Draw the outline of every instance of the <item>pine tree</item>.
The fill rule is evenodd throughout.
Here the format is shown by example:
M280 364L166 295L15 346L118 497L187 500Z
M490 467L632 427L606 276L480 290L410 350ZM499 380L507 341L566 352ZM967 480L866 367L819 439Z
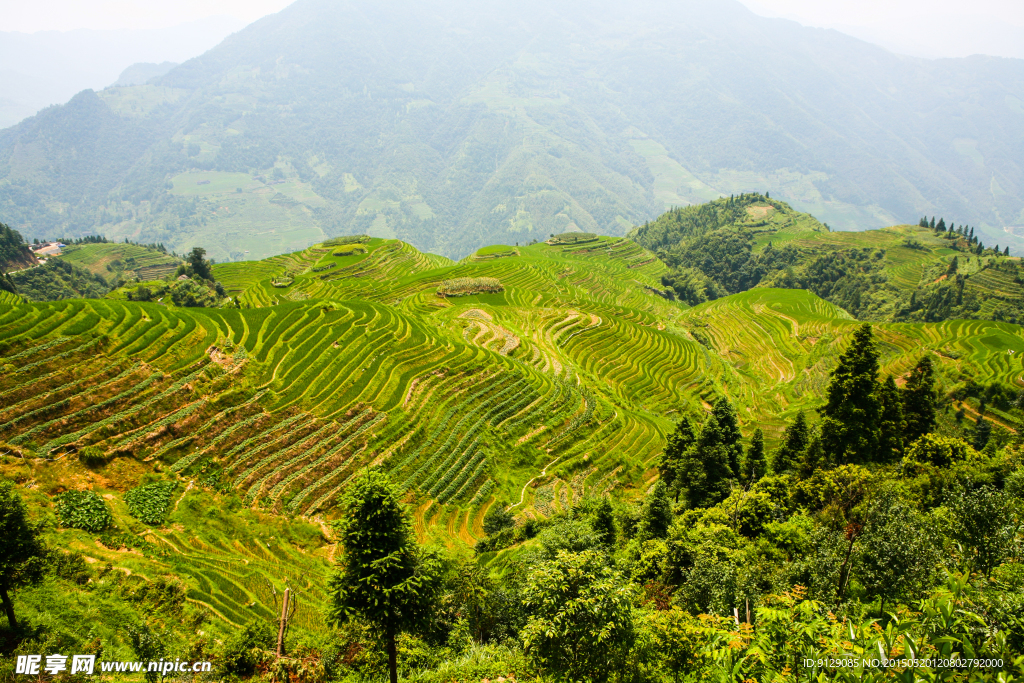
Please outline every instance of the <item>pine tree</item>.
M937 397L934 384L934 373L931 357L925 354L911 372L901 393L903 412L906 423L905 435L905 443L909 445L925 434L934 430L936 422Z
M809 444L809 431L804 412L800 411L790 426L785 431L783 437L783 445L773 453L771 471L776 474L780 474L795 470L800 459Z
M665 450L660 458L658 466L661 479L673 491L677 501L679 491L682 483L679 478L679 470L681 462L687 451L694 445L696 438L692 425L687 418L683 417L677 424L675 430L669 435Z
M606 496L602 498L595 511L595 515L592 523L592 527L601 540L604 545L610 546L614 546L616 539L616 530L613 510L609 498Z
M877 389L878 353L870 324L863 324L855 333L851 344L841 357L837 366L833 371L827 391L827 403L820 411L823 417L821 425L822 443L826 455L838 464L869 462L878 448L878 428L880 408Z
M926 228L930 227L929 226L928 222L927 217L922 217L919 222L919 227Z
M742 436L738 426L737 417L733 407L727 398L721 397L715 402L712 413L718 424L720 443L727 449L730 469L734 477L740 474L740 462L742 454L742 447L740 441Z
M766 475L766 468L763 433L760 428L756 428L752 437L750 445L745 453L743 475L746 482L753 484Z
M638 532L638 537L642 540L646 540L666 537L673 518L672 505L668 495L668 488L662 481L658 481L651 492L647 497L642 508Z
M712 413L701 427L693 446L687 450L680 462L678 473L681 486L685 487L689 507L707 507L718 503L729 494L729 480L734 476L729 464L730 456L729 450L722 442L722 437L716 417Z
M880 419L878 424L879 440L877 455L877 459L882 462L891 462L900 458L904 448L904 435L906 431L906 424L903 411L900 392L891 376L888 376L885 382L879 386L878 397L880 408Z
M991 435L991 425L983 416L979 415L976 421L972 445L977 451L982 451L989 442Z
M388 476L380 470L370 469L354 479L345 496L339 532L341 545L344 549L337 572L331 580L330 621L340 624L356 616L368 622L382 639L387 653L390 683L397 683L397 638L400 633L419 630L428 620L431 605L440 585L441 562L433 553L421 551L416 544L408 514Z
M16 631L18 626L9 592L21 586L42 581L46 550L39 536L39 530L29 522L26 509L12 482L0 479L0 598L10 629Z
M969 233L969 239L973 241L975 238L974 232L974 228L972 227L971 226Z
M930 225L931 229L936 230L936 223L934 215L931 219Z
M935 229L937 232L944 231L945 231L946 227L946 222L945 224L944 218L940 218L938 223Z
M1008 245L1007 247L1005 247L1003 255L1008 257L1009 255L1010 257L1010 249Z

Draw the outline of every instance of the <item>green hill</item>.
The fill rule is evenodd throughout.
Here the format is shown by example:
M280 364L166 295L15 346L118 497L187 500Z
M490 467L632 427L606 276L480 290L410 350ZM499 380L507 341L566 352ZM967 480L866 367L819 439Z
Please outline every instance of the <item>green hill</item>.
M811 216L795 211L787 204L754 192L668 212L655 220L633 229L629 236L643 246L656 251L670 269L661 281L682 300L692 305L758 287L798 288L812 291L864 321L936 321L954 319L1024 320L1024 265L1019 258L1007 256L999 245L985 245L970 228L940 225L937 229L906 225L861 232L832 231Z
M485 539L484 516L505 501L522 521L552 519L606 492L626 503L643 499L658 477L657 462L677 419L701 416L722 395L733 401L744 440L759 426L772 449L795 413L822 406L828 375L860 324L847 312L807 290L758 287L690 307L669 297L662 282L671 272L655 255L627 239L574 233L534 244L483 249L458 262L420 252L402 241L353 236L259 262L216 264L214 274L242 308L188 308L106 299L29 303L0 297L0 472L17 482L36 519L49 521L50 544L82 555L93 586L52 583L19 592L17 606L30 621L43 619L52 595L74 596L73 606L48 623L70 643L83 642L73 628L100 600L87 591L102 590L104 614L88 637L108 644L107 658L134 658L117 610L147 609L169 647L193 647L196 627L224 642L253 619L273 620L275 594L287 586L300 593L294 638L323 646L327 578L338 552L333 529L340 492L365 466L383 466L406 494L418 538L461 549ZM947 406L984 411L998 443L1007 442L1022 412L999 396L1015 396L1021 386L1024 331L1010 323L973 320L876 324L882 372L902 379L924 354L932 357ZM104 534L56 526L54 498L67 489L90 489L104 496L114 523ZM156 480L176 483L172 504L161 524L145 525L130 513L127 491ZM779 242L800 244L837 235L797 217L770 234ZM529 544L480 556L497 571L511 571ZM948 408L942 416L945 433L965 433Z

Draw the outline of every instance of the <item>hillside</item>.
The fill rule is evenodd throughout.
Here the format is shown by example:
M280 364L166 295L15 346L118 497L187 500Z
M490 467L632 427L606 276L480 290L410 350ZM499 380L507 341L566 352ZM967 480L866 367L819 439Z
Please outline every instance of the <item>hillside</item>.
M393 240L353 235L259 262L216 264L213 273L242 308L185 308L110 298L27 304L0 291L0 473L16 483L35 520L46 522L46 541L65 554L44 584L18 591L15 602L22 618L79 649L100 642L107 659L143 657L131 633L152 633L165 652L190 659L212 655L224 667L248 647L273 648L273 636L252 635L273 621L283 587L299 597L289 637L297 652L288 667L314 661L336 672L354 662L374 672L372 636L360 630L327 631L323 609L338 547L338 497L368 465L387 470L410 505L416 537L465 558L467 545L490 542L478 565L511 577L541 544L484 532L485 516L509 505L525 533L543 523L565 524L606 493L625 511L617 525L626 533L629 505L649 499L667 439L681 416L700 420L722 396L732 401L745 442L759 427L770 450L781 443L796 413L822 407L829 375L860 326L847 312L807 291L758 287L691 307L670 299L661 282L670 270L650 252L623 238L568 233L538 244L489 246L456 263ZM1024 414L1019 406L1024 335L1018 325L977 320L875 325L881 371L903 380L923 355L932 359L942 394L940 421L943 434L972 437L965 411L992 430L992 447L1007 445ZM92 530L59 522L62 491L93 490L111 517ZM831 238L817 223L785 220L772 237L790 242ZM97 244L69 254L99 270L121 245ZM451 559L453 576L476 576L477 560ZM491 649L492 669L523 659ZM96 609L102 611L86 637L76 627ZM402 662L417 662L416 645L403 640ZM69 604L56 615L49 606L56 595ZM161 500L152 486L172 488Z
M243 309L187 309L109 300L10 306L2 318L6 356L18 371L6 373L4 441L49 455L90 444L135 460L163 463L174 472L216 471L250 503L307 514L325 510L355 466L382 461L405 486L421 490L418 520L467 541L479 535L479 504L496 496L523 498L529 514L543 513L545 490L570 498L592 488L644 486L674 420L725 394L735 402L744 434L759 424L772 445L780 437L784 416L819 405L827 370L857 324L847 313L805 291L760 288L688 309L655 293L665 266L627 240L604 237L569 246L538 244L468 258L456 265L418 252L402 242L376 239L336 246L326 245L255 264L218 264L215 275L242 301ZM924 351L931 351L948 390L963 382L1017 386L1020 364L1014 361L1024 339L1017 325L978 321L879 325L883 371L900 377ZM440 297L437 290L478 284L483 277L498 280L503 292ZM547 465L546 490L521 488ZM275 446L257 458L248 445L265 443ZM73 375L55 371L58 365L75 367Z
M863 232L832 231L809 215L795 211L789 205L755 192L674 210L631 231L630 238L657 252L670 269L661 282L682 300L692 305L758 287L778 287L808 290L837 305L859 319L875 321L930 322L953 319L1024 320L1024 265L1019 258L1008 256L1000 245L985 245L970 227L947 225L942 218L936 227L905 225Z
M217 261L252 259L303 249L332 235L360 232L403 241L456 259L490 243L523 243L572 229L618 235L668 209L759 188L842 229L863 229L908 222L925 213L963 217L990 242L1020 247L1021 177L1024 66L1019 60L986 58L929 61L901 57L840 34L757 17L732 0L646 1L627 10L611 2L583 8L577 3L418 3L399 12L357 1L300 0L145 85L88 91L0 133L0 212L25 235L103 233L114 239L163 243L176 252L203 245Z

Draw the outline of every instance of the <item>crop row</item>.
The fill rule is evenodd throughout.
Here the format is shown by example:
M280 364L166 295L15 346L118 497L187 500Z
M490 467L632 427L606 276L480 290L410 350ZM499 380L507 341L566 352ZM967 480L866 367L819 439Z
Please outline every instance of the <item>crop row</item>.
M88 426L76 432L58 437L45 444L39 451L44 455L48 453L54 449L73 442L91 432L98 432L108 426L122 421L169 397L178 391L188 383L194 380L206 370L205 366L180 379L162 392L154 395L145 401L133 405L109 417ZM155 373L152 377L156 377Z
M131 397L141 394L153 383L163 378L160 373L153 373L143 379L138 383L114 396L99 403L87 406L65 417L58 417L42 424L38 425L9 441L15 445L22 443L32 436L49 428L60 422L82 417L97 412ZM134 367L125 373L134 371Z
M73 399L83 397L91 393L101 393L108 387L119 382L129 375L138 370L140 364L135 364L114 377L107 380L97 385L87 386L84 390L55 401L51 398L43 406L13 418L0 426L0 433L22 422L46 414L60 411L70 406ZM103 368L100 372L70 383L66 387L75 389L93 379L98 375L107 372L109 368ZM17 405L21 405L39 397L33 396ZM45 428L57 420L52 420L42 427Z
M294 434L308 427L315 419L307 414L299 413L278 423L272 425L258 434L248 438L236 446L223 457L227 464L225 470L233 470L265 450L282 441L286 440ZM264 438L276 432L283 432L272 440L260 443ZM238 454L242 454L238 458L232 459ZM293 428L296 422L300 423Z
M115 365L107 363L97 368L85 366L75 370L84 370L86 374L76 377L56 386L45 389L37 386L38 380L31 380L3 394L2 399L20 390L28 395L18 401L10 404L0 410L0 414L17 414L29 405L41 401L45 403L42 410L54 408L55 404L78 394L83 386L87 386L99 381L112 370L116 369ZM38 379L66 379L68 374L65 370L57 373L50 373ZM26 414L14 419L10 423L16 423L25 419L30 416ZM36 391L24 391L30 388L37 389ZM0 425L0 431L4 430L5 425Z
M319 487L328 483L342 472L344 468L339 468L330 474L311 484L298 493L288 505L289 510L297 511L300 504ZM346 441L350 442L362 433L372 428L388 418L386 413L381 413L372 420L365 423ZM313 502L304 512L308 514L316 510L345 485L343 482Z
M10 356L4 357L0 357L0 362L8 363L43 352L56 346L72 341L71 337L60 336L50 340L30 347Z
M498 390L493 396L483 401L463 416L449 432L446 440L430 457L426 459L414 473L403 483L402 488L410 488L416 485L424 474L431 473L423 483L423 486L429 486L434 478L446 469L443 463L440 468L435 468L435 463L447 453L453 442L460 434L460 426L479 413L483 413L489 402L500 396L508 387L514 387L515 383L505 386L508 379L502 378L496 386L488 387L470 397L466 404L474 405L476 399L488 390ZM465 432L453 451L453 455L461 450L459 445L472 438L476 430L471 428ZM472 424L476 426L481 424L482 417Z
M479 449L479 440L477 437L463 452L461 458L454 460L460 451L453 451L446 461L442 463L435 474L425 482L423 486L430 485L428 495L436 499L441 491L446 489L453 480L469 463L476 455Z
M55 361L64 360L78 353L86 353L101 343L101 338L96 338L85 342L76 347L67 350L55 355L47 357L21 367L18 370L19 373L25 373L36 368Z
M245 481L268 465L271 465L283 455L295 448L300 449L298 455L279 464L250 487L244 499L246 504L251 503L271 478L287 468L310 457L312 453L323 447L322 437L329 432L337 428L337 424L329 420L318 430L314 433L301 438L282 452L273 454L248 468L237 477L233 483L234 488L240 488ZM311 442L312 446L302 448Z
M486 456L479 450L475 448L473 458L466 463L451 480L448 485L435 496L439 503L443 504L452 499L458 499L465 493L465 489L481 475L486 467Z
M477 509L485 503L494 487L494 481L491 479L487 479L475 493L469 504L470 509Z
M183 470L237 431L247 429L258 420L264 417L265 413L261 412L233 424L227 429L219 434L204 448L196 451L178 460L169 468L171 472L177 472ZM212 418L208 424L220 425L222 419L231 413L229 409ZM255 396L239 408L245 407L259 400L266 392L258 392ZM177 442L170 442L155 457L161 455L177 445ZM188 436L177 441L181 441L192 437Z
M271 499L276 501L287 487L297 479L328 461L348 446L357 434L353 434L332 447L318 458L309 462L301 468L293 472L276 484L270 492ZM349 421L338 427L338 435L343 435L353 426L370 413L370 409L365 409Z

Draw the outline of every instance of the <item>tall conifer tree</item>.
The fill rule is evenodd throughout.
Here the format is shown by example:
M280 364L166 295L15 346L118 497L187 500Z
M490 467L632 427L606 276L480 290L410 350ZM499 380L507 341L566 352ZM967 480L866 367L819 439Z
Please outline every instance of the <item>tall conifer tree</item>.
M791 425L786 428L783 437L783 445L773 453L771 468L774 474L781 474L795 469L809 442L809 431L804 412L800 411Z
M833 371L827 391L827 403L820 411L823 417L821 426L822 444L827 456L837 464L866 462L872 460L878 448L880 407L877 378L879 353L876 349L871 324L863 324L854 334L852 343L842 355L837 366Z
M755 483L766 474L766 465L763 433L760 428L756 428L752 436L750 445L746 452L743 465L743 475L745 480L751 484Z
M884 462L891 462L901 457L904 447L904 438L906 427L900 392L896 385L892 376L888 376L885 382L880 385L878 394L880 409L878 428L878 442L877 460Z
M936 394L934 384L934 373L931 357L925 354L918 362L908 377L905 385L901 392L903 412L906 423L905 439L907 446L925 434L934 430L936 423Z

